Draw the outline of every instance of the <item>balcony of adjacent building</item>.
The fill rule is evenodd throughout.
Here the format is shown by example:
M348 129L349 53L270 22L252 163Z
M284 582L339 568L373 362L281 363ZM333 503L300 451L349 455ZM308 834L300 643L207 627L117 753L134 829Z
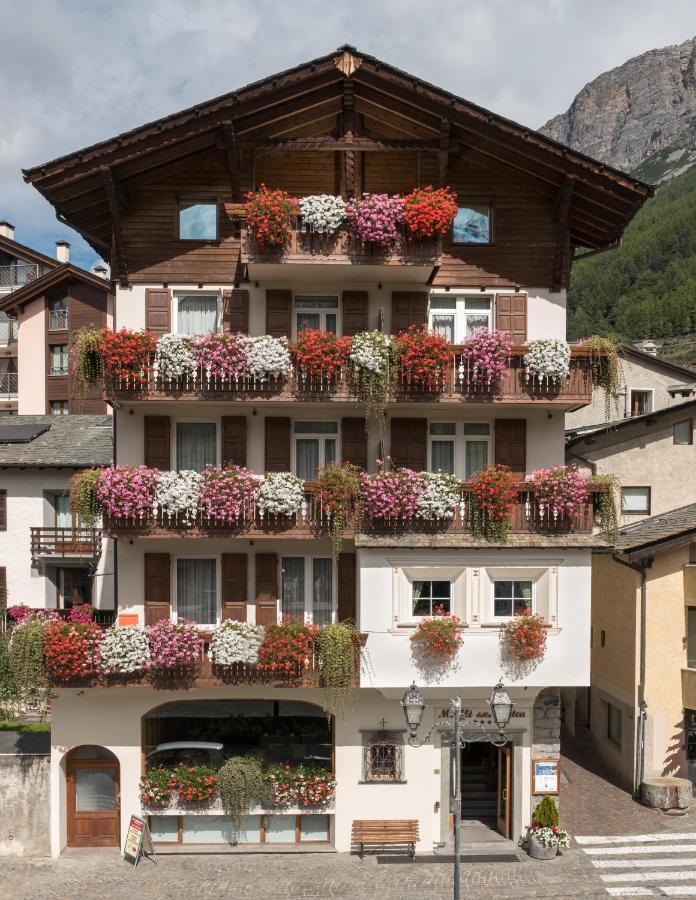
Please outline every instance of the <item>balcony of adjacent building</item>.
M41 266L37 263L16 260L11 262L0 262L0 295L12 292L26 285L39 278L43 271Z
M30 534L32 566L37 569L43 564L64 564L70 562L77 564L83 563L96 564L101 555L102 541L102 530L98 528L91 528L70 525L65 527L57 526L30 527Z

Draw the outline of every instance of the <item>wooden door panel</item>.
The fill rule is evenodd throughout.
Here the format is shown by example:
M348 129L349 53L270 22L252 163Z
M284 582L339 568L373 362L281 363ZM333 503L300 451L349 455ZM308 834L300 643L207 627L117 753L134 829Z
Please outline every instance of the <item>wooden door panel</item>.
M67 825L68 847L103 847L120 846L120 790L119 767L117 761L88 761L69 759L67 767ZM77 809L77 780L81 775L89 772L97 772L108 773L113 779L113 804L109 809L87 810Z
M511 838L511 807L512 749L509 743L498 749L498 792L497 829L499 833L505 837Z

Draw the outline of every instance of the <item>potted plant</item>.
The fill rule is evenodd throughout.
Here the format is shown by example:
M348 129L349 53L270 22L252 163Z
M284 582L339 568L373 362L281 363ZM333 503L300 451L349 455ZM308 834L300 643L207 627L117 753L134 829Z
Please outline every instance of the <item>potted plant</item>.
M593 387L598 387L603 391L605 402L605 421L609 422L614 417L618 417L618 401L621 382L619 351L620 341L612 335L606 336L594 335L579 342L577 346L587 348L590 353L590 363Z
M349 462L340 466L333 464L326 467L319 472L315 489L315 499L319 506L322 517L328 516L332 542L332 553L335 560L342 550L344 530L351 517L360 512L357 508L360 494L360 470Z
M101 514L101 506L98 499L97 490L101 474L101 469L88 469L76 473L70 480L70 502L71 510L76 513L79 523L84 527L94 528Z
M172 770L165 768L157 768L149 771L141 778L139 785L140 801L142 806L148 809L157 810L167 809L171 804L173 793L175 787Z
M151 369L156 342L155 336L147 331L139 331L123 328L116 331L104 327L100 333L101 337L98 351L102 357L104 375L114 381L124 381L128 383L139 385L146 383Z
M300 212L302 220L302 230L307 230L329 236L333 234L340 228L346 217L346 204L342 197L326 194L305 196L300 201Z
M295 341L291 342L290 348L296 363L302 388L307 382L324 381L332 381L341 374L343 368L347 361L350 350L350 337L340 338L330 332L326 332L319 329L304 329L298 335Z
M472 511L471 515L472 531L475 536L481 536L491 541L499 543L505 542L509 530L511 509L518 495L518 491L508 465L487 466L469 482Z
M362 503L365 514L369 519L386 522L404 522L412 520L418 513L423 487L421 473L404 468L386 472L380 472L372 474L361 473Z
M369 416L378 416L380 427L384 428L384 416L389 390L389 384L392 341L390 335L377 331L358 333L352 340L350 354L354 387L359 400L365 405L366 428Z
M558 810L554 801L551 796L547 795L536 805L532 818L532 824L527 826L524 838L528 844L528 852L531 859L546 860L555 858L559 849L569 847L570 837L568 833L559 829L559 819Z
M101 629L93 622L83 624L54 620L47 623L43 630L43 646L45 666L49 680L54 683L69 682L76 679L91 677L99 672L100 648L102 637Z
M451 520L461 499L460 485L456 476L445 473L433 473L423 472L421 476L422 491L419 498L417 515L421 519L428 521L436 521Z
M270 378L278 379L286 377L291 372L291 358L287 338L276 338L268 335L245 338L249 374L254 378L260 381L264 381Z
M265 627L264 639L259 649L258 669L271 675L289 678L297 678L310 667L318 631L317 626L305 624L301 621L285 618L281 624L271 624Z
M114 675L132 675L143 672L146 668L150 658L148 639L145 629L137 626L124 626L114 625L105 630L100 650L100 667L105 674Z
M74 334L70 350L69 366L77 391L83 395L88 387L97 384L104 374L103 337L102 330L92 327L86 327L80 329Z
M256 492L256 509L263 519L268 516L279 517L288 517L297 515L303 508L305 501L304 485L303 481L293 474L285 472L278 472L267 475L260 483Z
M228 619L215 629L210 646L209 655L214 666L226 668L238 665L256 665L259 657L259 648L263 642L264 634L264 627Z
M192 347L197 367L208 381L217 380L227 383L235 383L249 375L249 359L246 336L238 333L221 334L212 333L192 338Z
M461 352L458 376L460 383L468 389L475 388L490 390L495 389L509 364L512 347L509 333L501 331L490 331L480 328L464 341Z
M538 339L529 342L527 352L524 357L525 375L526 380L546 384L558 385L569 377L571 350L567 342L559 339Z
M521 661L541 660L545 653L547 637L547 629L543 616L526 611L518 614L504 625L502 632L503 645L510 655Z
M452 660L463 642L460 629L460 619L436 608L433 616L421 620L410 639L412 643L414 651L444 661Z
M400 378L404 387L425 391L441 391L445 384L445 375L452 363L452 346L444 336L429 331L426 327L413 326L393 339L394 360L398 368Z
M184 807L199 806L211 803L218 795L218 772L211 767L203 765L192 766L182 763L173 770L172 775L173 784L177 794L178 805Z
M343 716L348 705L355 685L357 642L357 633L354 625L349 622L326 624L319 630L316 640L316 655L324 692L323 707L328 715Z
M398 237L398 227L403 221L404 202L401 196L382 193L375 194L365 193L362 198L350 200L347 206L347 216L353 227L357 236L362 243L374 244L385 250L390 248L396 241Z
M149 652L149 659L144 668L155 673L191 673L197 669L201 656L203 645L194 623L181 620L175 623L168 619L163 619L146 628Z
M219 525L235 526L251 516L259 478L246 468L237 466L220 467L210 466L203 471L201 481L201 509L204 520Z
M269 785L261 769L260 762L256 757L232 757L225 762L218 772L218 783L222 806L225 815L230 817L233 830L237 835L241 829L242 819L249 811L252 806L265 804L269 793Z
M558 466L535 471L525 479L534 489L536 501L542 514L555 519L572 517L587 502L589 494L589 481L574 465L568 466Z
M145 466L129 466L113 465L101 469L96 489L97 500L104 511L112 520L129 520L134 523L146 521L151 515L157 482L158 472Z
M263 248L278 249L285 245L290 234L294 209L294 201L286 191L279 189L274 190L267 188L265 184L261 184L256 192L251 192L246 195L245 211L247 226L252 233L256 242Z
M201 488L202 478L199 473L191 470L183 470L178 472L172 471L163 471L158 473L153 503L154 516L158 516L169 525L173 522L178 525L189 527L195 523L199 516L201 503Z
M156 377L170 382L176 382L183 380L195 379L198 367L198 363L191 336L179 334L163 334L157 340L154 358L154 372Z
M404 197L404 210L403 215L409 239L418 238L435 238L447 234L458 212L457 196L449 187L435 188L429 185L423 188L417 188Z

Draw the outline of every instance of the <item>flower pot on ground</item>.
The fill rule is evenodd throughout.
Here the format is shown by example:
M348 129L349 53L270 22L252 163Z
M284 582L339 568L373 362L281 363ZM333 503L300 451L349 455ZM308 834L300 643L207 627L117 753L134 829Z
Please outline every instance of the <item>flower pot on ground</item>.
M256 192L251 192L246 195L246 203L245 210L247 227L261 248L280 249L285 245L289 237L291 229L295 202L286 191L279 189L268 189L265 184L261 184Z
M414 325L394 338L392 346L395 367L402 387L422 391L442 391L445 386L445 377L452 363L452 346L444 336L430 331L426 328Z
M535 859L546 860L555 858L559 849L569 847L570 841L570 835L559 828L559 816L556 804L551 796L546 795L535 807L532 817L532 824L526 827L522 840L527 842L530 857Z

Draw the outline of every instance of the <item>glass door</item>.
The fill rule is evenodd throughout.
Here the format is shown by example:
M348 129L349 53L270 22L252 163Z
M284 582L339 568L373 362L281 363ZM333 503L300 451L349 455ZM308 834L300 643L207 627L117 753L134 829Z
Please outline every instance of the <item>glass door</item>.
M84 747L73 751L68 760L67 771L67 783L68 847L111 847L120 845L119 817L120 813L119 764L114 755L104 748L96 747Z

